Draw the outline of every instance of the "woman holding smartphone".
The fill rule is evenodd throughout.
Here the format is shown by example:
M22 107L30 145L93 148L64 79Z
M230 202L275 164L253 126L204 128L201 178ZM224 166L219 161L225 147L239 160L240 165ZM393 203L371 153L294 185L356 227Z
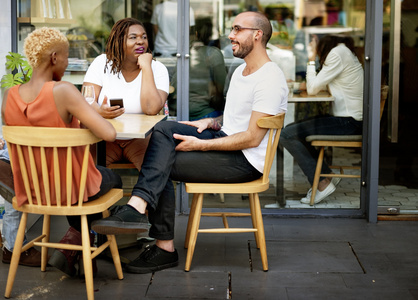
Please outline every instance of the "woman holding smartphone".
M115 118L125 113L142 113L150 115L158 114L165 104L169 90L169 77L167 68L161 63L154 60L148 45L147 33L143 24L134 18L126 18L118 21L112 28L106 47L106 53L99 56L92 62L85 76L83 86L92 85L95 90L95 102L91 105L105 118ZM117 140L112 143L106 143L106 165L119 161L128 161L132 163L140 170L149 138L143 139ZM122 99L124 105L111 105L111 99Z

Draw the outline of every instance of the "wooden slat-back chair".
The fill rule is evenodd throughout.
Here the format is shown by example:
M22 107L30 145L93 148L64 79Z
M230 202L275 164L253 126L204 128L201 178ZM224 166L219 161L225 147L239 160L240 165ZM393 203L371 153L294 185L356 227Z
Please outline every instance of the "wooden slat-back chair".
M262 128L270 129L269 133L268 146L266 152L263 176L256 180L250 182L240 183L185 183L186 191L194 194L191 206L185 241L185 248L188 248L185 268L186 272L190 270L192 260L198 233L231 233L252 232L254 233L257 246L260 250L262 265L264 271L268 271L268 264L264 228L261 210L258 193L265 191L269 188L269 175L278 144L281 130L283 126L285 113L276 115L262 118L257 121L257 125ZM217 212L213 213L202 213L203 197L204 193L243 194L249 194L250 213ZM207 216L222 217L225 228L199 229L201 216ZM227 217L232 217L235 216L251 216L253 228L230 228L227 221Z
M11 151L10 156L12 164L17 161L21 170L20 174L14 174L14 176L21 176L25 187L28 203L18 206L16 197L13 198L13 207L23 213L20 223L11 261L5 293L5 297L9 298L12 290L21 253L34 245L42 247L42 254L41 271L45 271L47 266L48 248L56 248L70 250L82 251L85 279L88 299L94 299L92 260L109 246L118 278L123 280L123 275L115 235L107 235L108 241L98 247L92 247L90 243L89 230L87 220L87 215L101 213L105 217L109 216L108 208L122 198L122 189L113 189L94 201L83 202L86 185L89 153L90 145L101 141L89 129L14 126L3 126L3 135L10 148L17 147L17 156ZM49 242L50 234L50 215L66 216L71 215L81 215L81 227L82 245L77 245L54 243ZM83 159L80 174L79 190L77 195L78 203L71 206L73 180L72 147L84 146ZM43 215L43 225L42 234L22 247L28 213ZM66 148L66 162L59 162L58 154L58 148ZM61 186L60 175L60 169L63 169L66 177L65 187ZM34 156L34 149L39 149L40 157L40 163L38 166ZM56 191L56 200L52 199L50 179ZM46 157L47 149L52 149L52 163L48 166L51 157ZM66 190L65 199L61 199L61 191ZM42 200L41 190L45 191L45 196ZM37 171L41 172L42 178L38 177ZM54 178L49 177L53 169ZM32 196L31 185L36 196ZM24 155L25 150L29 155Z
M319 182L321 176L327 177L348 178L358 178L362 177L358 174L345 174L343 170L354 169L360 169L360 166L338 166L334 165L329 167L332 169L337 169L341 172L334 174L321 174L321 172L324 156L324 151L326 147L337 147L358 148L362 148L362 135L313 135L306 137L306 141L311 143L312 146L319 147L319 154L315 173L314 180L312 187L312 192L310 201L310 205L313 205ZM380 114L380 118L382 117L383 111L387 97L389 87L385 85L381 87Z

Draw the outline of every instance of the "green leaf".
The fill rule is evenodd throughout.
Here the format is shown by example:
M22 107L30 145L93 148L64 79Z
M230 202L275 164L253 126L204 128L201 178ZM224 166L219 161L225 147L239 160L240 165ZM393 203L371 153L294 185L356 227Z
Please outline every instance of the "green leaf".
M6 68L12 70L13 72L16 68L17 69L23 64L27 63L27 60L26 62L25 57L18 53L10 52L9 51L9 55L6 56L7 61L6 62Z
M6 74L8 75L3 76L1 83L3 87L10 87L14 85L25 83L29 81L32 75L32 68L27 61L24 56L18 53L13 52L9 52L6 56L7 61L6 62L6 68L13 72L17 71L16 75L10 74Z
M12 74L7 74L2 77L1 83L1 87L9 88L15 86L15 85L24 83L23 76L23 74L19 72L14 75Z
M30 67L28 70L28 72L27 72L25 77L26 81L24 82L28 82L30 79L32 75L33 71L34 70Z
M14 86L14 78L13 74L6 74L2 77L1 82L1 87L9 88L13 86Z

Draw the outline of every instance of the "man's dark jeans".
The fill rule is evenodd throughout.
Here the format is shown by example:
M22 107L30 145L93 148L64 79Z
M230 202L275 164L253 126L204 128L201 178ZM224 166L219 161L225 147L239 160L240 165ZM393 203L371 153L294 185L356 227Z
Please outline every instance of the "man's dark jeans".
M198 128L179 123L167 121L157 124L154 128L137 182L133 189L132 195L140 197L148 203L148 212L149 220L152 226L149 233L150 237L162 240L169 240L174 239L175 195L172 180L187 182L233 183L250 181L259 178L263 175L249 163L241 151L212 151L176 152L175 147L180 141L173 138L173 133L197 137L201 139L212 139L227 136L221 131L206 130L201 133L196 132Z

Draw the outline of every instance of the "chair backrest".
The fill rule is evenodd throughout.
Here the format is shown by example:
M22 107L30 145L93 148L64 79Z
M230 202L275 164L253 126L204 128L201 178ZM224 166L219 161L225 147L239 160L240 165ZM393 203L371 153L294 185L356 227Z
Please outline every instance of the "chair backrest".
M270 129L269 131L268 146L267 144L266 155L264 164L263 179L263 183L267 182L269 178L269 175L276 152L278 146L280 134L283 127L284 121L285 113L281 113L274 116L265 117L261 118L257 121L257 125L261 128L265 128Z
M3 133L4 139L8 142L10 150L10 155L12 166L19 166L20 172L14 172L14 176L21 176L29 204L35 204L39 206L43 205L50 206L56 201L56 206L61 206L64 199L60 199L66 197L66 206L71 206L71 200L74 196L78 201L78 205L81 206L85 195L88 165L90 154L90 144L98 143L101 139L97 138L89 129L63 128L39 127L17 126L3 126ZM80 165L75 166L74 157L77 157ZM55 194L55 201L51 201ZM74 185L79 188L74 189ZM65 174L63 177L59 174ZM62 193L65 193L62 198Z

